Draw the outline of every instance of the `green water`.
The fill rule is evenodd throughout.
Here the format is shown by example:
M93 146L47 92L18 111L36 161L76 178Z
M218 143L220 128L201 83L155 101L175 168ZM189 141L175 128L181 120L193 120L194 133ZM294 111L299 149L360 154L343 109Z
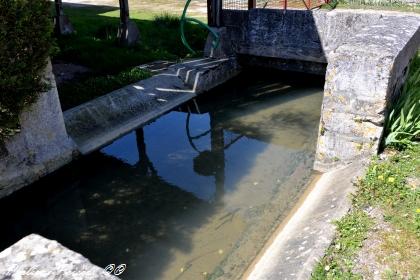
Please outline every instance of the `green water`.
M304 190L311 177L321 105L323 81L316 78L278 72L267 73L261 70L252 70L208 93L146 126L121 138L105 148L81 159L22 191L0 201L0 212L9 214L3 219L0 237L0 251L30 233L37 233L60 242L67 247L82 254L101 267L111 264L126 264L127 268L119 277L126 280L148 279L236 279L241 275L259 251L274 229L288 213Z

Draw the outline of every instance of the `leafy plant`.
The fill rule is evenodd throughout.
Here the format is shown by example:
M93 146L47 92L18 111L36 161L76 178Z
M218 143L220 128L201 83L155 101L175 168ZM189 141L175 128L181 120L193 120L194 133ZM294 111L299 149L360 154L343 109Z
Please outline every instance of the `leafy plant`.
M411 64L408 76L399 99L393 108L387 120L385 129L386 133L385 142L385 146L393 146L397 148L405 148L414 144L420 138L420 52L418 52Z
M38 94L44 91L48 88L48 83L43 78L43 71L46 65L48 56L52 48L51 40L52 26L50 15L50 5L49 1L43 0L32 1L28 0L0 0L0 140L19 131L19 122L18 118L20 113L23 109L37 98Z
M332 0L328 2L322 5L321 4L321 8L329 10L332 10L336 8L339 3L339 1L337 0Z
M385 140L385 145L388 146L392 145L398 147L402 147L411 146L419 135L420 133L420 114L415 115L413 114L420 110L416 109L420 106L420 99L417 103L413 104L407 114L404 112L404 108L401 108L400 114L397 118L393 117L396 112L394 109L389 116L392 121L391 126L389 129L390 133L388 135Z
M376 237L381 243L381 247L375 254L378 260L391 270L391 272L384 271L385 276L388 274L392 275L391 279L400 279L395 275L406 275L403 279L416 279L407 276L408 275L418 275L418 258L416 254L412 254L413 250L420 247L420 191L417 184L420 168L420 145L415 145L384 160L374 158L370 164L364 176L357 184L357 190L353 197L351 211L336 223L337 227L336 237L321 260L316 266L312 274L312 279L320 280L329 279L362 279L363 276L353 272L355 265L354 261L359 250L363 245L363 241L368 235L376 221L369 216L365 210L371 208L380 209L393 231L375 232Z

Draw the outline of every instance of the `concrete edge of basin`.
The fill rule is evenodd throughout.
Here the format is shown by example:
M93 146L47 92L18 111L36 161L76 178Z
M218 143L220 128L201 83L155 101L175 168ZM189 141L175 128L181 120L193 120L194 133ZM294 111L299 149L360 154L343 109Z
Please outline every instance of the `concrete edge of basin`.
M349 195L354 189L354 180L364 172L364 164L361 160L339 169L322 174L319 178L308 190L304 196L301 203L296 206L285 220L277 229L259 255L241 278L250 280L299 279L309 279L315 265L323 256L325 251L331 243L335 234L335 227L331 222L344 216L349 210L351 206Z

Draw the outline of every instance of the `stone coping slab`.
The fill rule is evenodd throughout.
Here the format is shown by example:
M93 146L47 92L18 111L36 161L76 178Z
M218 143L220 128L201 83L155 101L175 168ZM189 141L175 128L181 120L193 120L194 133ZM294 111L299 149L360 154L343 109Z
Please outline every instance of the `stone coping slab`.
M47 239L36 234L32 234L25 237L0 253L0 279L5 280L45 280L49 279L60 280L118 280L118 278L110 274L103 269L93 264L86 258L79 254L68 249L55 241Z
M76 144L78 149L82 154L86 154L105 146L123 135L151 121L195 97L199 94L223 83L239 73L239 68L235 58L212 59L208 58L201 58L170 66L168 69L148 79L129 85L64 112L64 116L67 132Z

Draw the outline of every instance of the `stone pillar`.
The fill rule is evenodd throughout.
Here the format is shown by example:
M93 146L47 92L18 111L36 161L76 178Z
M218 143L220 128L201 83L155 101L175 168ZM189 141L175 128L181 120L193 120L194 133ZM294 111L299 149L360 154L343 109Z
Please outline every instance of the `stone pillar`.
M129 15L129 11L128 0L119 0L120 10L120 26L118 30L118 34L117 35L119 39L121 44L127 46L133 46L138 43L138 42L140 38L140 33L135 23L130 20Z
M362 46L344 45L330 55L327 70L316 155L314 168L319 171L327 171L344 165L356 160L369 157L377 153L380 146L386 117L388 113L389 106L398 94L405 78L410 57L414 54L415 48L401 52L399 56L394 56L375 48L367 49Z
M55 8L56 12L55 23L55 30L57 34L62 35L66 35L74 33L74 29L71 23L66 15L64 14L62 4L62 0L55 0Z
M12 193L18 189L35 181L41 177L55 170L71 161L74 155L76 148L73 142L67 134L64 123L63 116L53 75L51 69L51 65L49 62L46 72L46 77L50 81L51 87L49 91L41 93L37 101L27 107L19 116L21 131L17 134L0 143L0 198Z
M208 25L212 27L217 27L221 26L222 6L223 3L222 0L207 0L207 5L208 21Z

